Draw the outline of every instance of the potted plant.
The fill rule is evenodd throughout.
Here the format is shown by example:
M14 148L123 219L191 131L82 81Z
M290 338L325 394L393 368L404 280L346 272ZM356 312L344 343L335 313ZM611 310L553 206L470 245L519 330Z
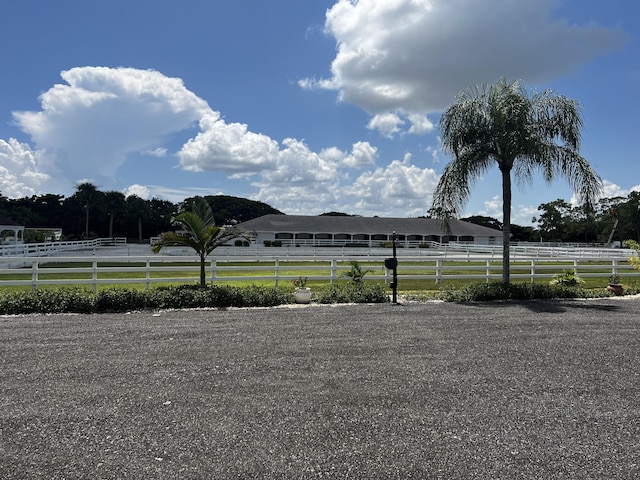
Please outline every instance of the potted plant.
M624 291L623 285L621 283L621 279L620 275L616 274L611 274L613 275L609 276L607 290L611 291L618 296L623 295Z
M311 288L306 287L307 281L307 277L300 276L292 282L296 288L294 294L295 302L302 304L307 304L311 302Z

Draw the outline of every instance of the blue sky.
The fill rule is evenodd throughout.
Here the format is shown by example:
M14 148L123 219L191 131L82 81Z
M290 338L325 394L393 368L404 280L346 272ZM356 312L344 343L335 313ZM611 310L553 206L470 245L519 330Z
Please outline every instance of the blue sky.
M440 149L437 125L441 113L461 90L500 78L521 79L529 89L553 89L582 103L584 122L582 153L603 178L607 198L639 189L640 105L639 4L633 0L540 0L525 2L518 0L233 0L115 0L88 2L84 0L3 1L0 40L0 193L12 198L48 193L71 195L80 181L91 181L101 189L177 201L189 196L227 194L263 201L289 214L316 214L336 210L352 214L405 217L424 215L431 204L431 195L448 158ZM529 226L539 204L561 198L570 201L573 193L561 178L549 186L538 178L532 184L514 188L512 221ZM475 185L466 213L501 217L500 179L496 169Z

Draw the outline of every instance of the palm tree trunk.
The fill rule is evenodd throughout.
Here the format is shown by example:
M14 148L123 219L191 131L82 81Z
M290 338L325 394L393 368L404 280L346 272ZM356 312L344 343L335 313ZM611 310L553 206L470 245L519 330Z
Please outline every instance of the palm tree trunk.
M89 203L87 202L85 206L86 213L85 214L85 240L88 240L89 236Z
M112 238L113 238L113 229L115 213L114 212L110 212L109 215L109 237Z
M205 287L206 287L205 264L205 259L206 255L201 254L200 257L200 286L204 288Z
M502 278L502 284L510 284L510 228L511 206L511 184L510 169L501 169L502 177L503 215L503 252L502 261L503 265Z

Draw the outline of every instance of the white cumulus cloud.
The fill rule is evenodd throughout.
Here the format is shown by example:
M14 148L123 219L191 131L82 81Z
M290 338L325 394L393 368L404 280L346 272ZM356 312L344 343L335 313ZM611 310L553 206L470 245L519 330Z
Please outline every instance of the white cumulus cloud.
M133 196L134 195L140 198L145 200L150 198L150 191L148 187L139 184L135 184L126 188L124 192L125 197Z
M401 131L400 127L405 123L397 114L389 112L374 115L368 123L367 128L371 130L376 130L383 136L387 138L392 138Z
M377 148L373 146L368 142L364 142L360 141L353 144L352 152L342 161L346 166L353 167L360 167L375 164L378 155Z
M344 193L355 200L354 207L360 214L387 216L416 216L425 215L431 202L432 194L438 181L438 176L434 170L429 168L423 169L411 164L411 155L407 153L402 161L395 160L385 167L379 167L374 170L361 174L351 186L345 189Z
M10 138L8 142L0 139L0 190L5 197L16 198L42 193L46 187L50 185L51 178L48 174L44 173L39 170L39 157L42 158L42 154L33 151L29 145L18 142L15 138Z
M159 143L170 134L192 127L209 108L206 102L185 88L181 79L167 77L156 71L130 68L78 67L60 73L66 83L55 85L40 96L41 111L14 112L14 120L23 131L30 135L37 149L46 151L64 165L64 170L72 181L84 177L112 177L120 165L125 161L127 154L159 148Z
M222 120L219 113L211 111L204 115L200 121L200 133L184 145L178 155L183 168L193 171L218 170L233 172L237 176L247 176L275 166L279 152L278 143L267 136L249 131L247 125L238 123L227 123Z
M456 94L474 84L491 83L504 76L510 79L521 78L527 82L541 82L569 73L588 60L623 43L627 38L621 30L604 28L594 24L574 25L552 16L560 0L515 1L475 0L339 0L326 14L325 31L336 39L337 53L331 65L331 77L322 79L303 78L299 83L303 88L336 90L341 101L353 103L376 117L370 125L386 136L394 135L403 123L398 119L404 115L439 112L452 102ZM418 134L430 131L429 123L416 121L414 116L409 129Z

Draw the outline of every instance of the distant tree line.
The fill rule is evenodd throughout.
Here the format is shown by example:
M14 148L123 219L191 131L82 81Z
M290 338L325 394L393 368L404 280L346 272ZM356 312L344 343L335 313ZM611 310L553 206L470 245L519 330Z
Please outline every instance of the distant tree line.
M0 194L0 215L28 228L50 229L62 229L64 240L76 240L88 238L126 237L131 242L142 242L172 229L171 218L192 208L195 196L176 204L155 198L146 200L134 195L126 197L121 192L111 191L102 192L89 182L77 185L75 193L68 197L55 194L36 195L17 199L9 199ZM640 192L631 192L627 197L602 198L595 206L595 210L589 213L582 207L574 207L563 199L541 204L538 208L538 215L532 219L539 227L511 225L511 241L525 241L605 243L610 239L621 242L628 239L640 240ZM216 195L204 197L211 206L216 226L235 225L268 214L284 214L264 203L233 196ZM472 216L461 219L469 222L501 230L503 225L499 220L486 216ZM329 212L322 215L343 216L348 214L340 212ZM43 241L37 237L25 235L27 241Z
M15 199L10 199L0 194L0 215L26 227L25 241L42 241L41 235L47 235L41 230L36 233L30 233L28 229L62 229L64 240L75 240L95 238L124 237L133 242L143 242L164 232L172 230L171 218L190 209L196 197L190 197L177 204L155 198L148 200L133 195L126 197L119 191L101 191L92 183L82 183L76 186L76 191L70 197L54 194L47 194ZM218 195L220 196L204 196L212 208L215 224L220 226L237 224L267 214L283 214L266 204L242 198Z
M538 223L538 228L511 225L511 241L546 242L568 242L595 243L620 242L629 239L640 241L640 192L631 192L627 197L621 197L603 198L594 205L594 211L590 212L586 211L584 207L575 207L561 199L539 205L538 210L539 214L531 220ZM469 222L493 228L502 229L502 223L492 217L478 216L473 216L461 219Z

